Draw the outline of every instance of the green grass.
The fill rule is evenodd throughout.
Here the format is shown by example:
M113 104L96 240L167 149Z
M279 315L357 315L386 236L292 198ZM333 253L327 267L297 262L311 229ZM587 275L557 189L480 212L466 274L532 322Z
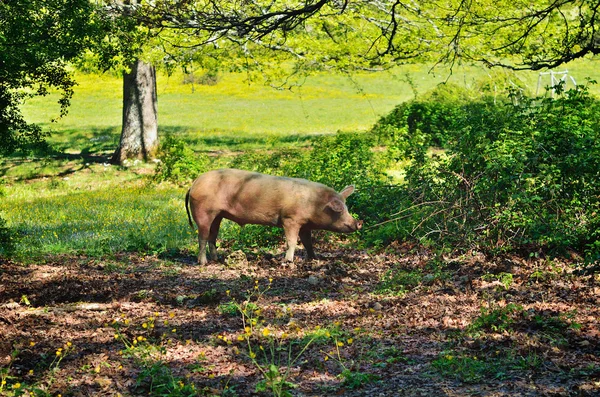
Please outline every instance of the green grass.
M112 183L104 184L80 180L39 181L27 186L14 187L0 208L6 215L8 222L17 230L17 256L34 258L44 254L71 253L83 253L98 255L121 251L160 251L188 247L193 240L193 231L188 227L182 205L184 192L174 188L147 187L144 183L122 180L123 186L118 186Z

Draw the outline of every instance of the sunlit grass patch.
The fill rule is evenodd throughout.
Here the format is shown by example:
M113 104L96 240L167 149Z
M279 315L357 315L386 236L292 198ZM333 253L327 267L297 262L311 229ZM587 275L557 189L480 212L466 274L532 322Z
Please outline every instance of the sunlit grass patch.
M99 255L122 251L160 252L170 249L189 248L195 236L195 232L188 225L183 204L184 190L171 187L149 187L142 183L130 183L124 187L91 190L63 189L59 191L45 190L36 198L34 190L10 197L2 207L11 226L19 232L15 252L18 257L35 258L47 254L70 253L84 253L90 255Z

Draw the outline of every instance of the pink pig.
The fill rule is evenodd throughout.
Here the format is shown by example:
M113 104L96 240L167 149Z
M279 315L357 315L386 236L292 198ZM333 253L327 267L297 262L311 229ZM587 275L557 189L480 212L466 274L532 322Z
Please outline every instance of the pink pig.
M284 228L288 248L285 257L285 261L293 261L298 235L306 250L308 258L315 258L311 236L311 230L320 229L344 233L350 233L362 228L362 221L357 220L349 214L345 201L354 190L354 186L348 186L339 193L324 185L303 179L274 176L234 169L220 169L204 173L195 180L186 195L186 207L189 223L193 228L192 217L197 225L199 245L198 263L202 265L207 264L206 247L208 242L211 260L217 260L215 244L222 218L232 220L240 225L255 224L276 226Z

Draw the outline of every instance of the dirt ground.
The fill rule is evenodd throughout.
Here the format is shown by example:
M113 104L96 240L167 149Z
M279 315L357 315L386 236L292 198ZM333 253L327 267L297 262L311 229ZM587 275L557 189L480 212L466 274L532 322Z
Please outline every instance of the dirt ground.
M53 395L76 396L151 395L151 387L142 377L141 353L127 354L126 344L137 338L152 358L168 369L179 384L193 384L198 395L270 395L255 388L263 377L248 355L247 342L238 340L245 331L241 316L227 309L227 303L244 301L247 291L266 290L254 302L265 327L280 338L295 338L294 354L300 351L311 332L320 327L334 336L310 344L290 370L288 380L295 385L292 396L600 396L600 285L594 277L577 274L569 264L558 260L507 258L489 260L478 254L436 260L428 251L399 245L377 252L320 246L321 260L280 266L280 258L257 253L247 255L225 249L226 261L200 268L192 254L153 255L119 254L105 258L61 256L26 264L0 258L0 368L4 368L4 393L10 395L19 387L40 387ZM421 275L417 283L407 283L406 293L381 293L382 280L391 268ZM493 319L472 331L483 313L507 313L507 318ZM341 376L345 367L355 376ZM503 312L511 304L519 310Z

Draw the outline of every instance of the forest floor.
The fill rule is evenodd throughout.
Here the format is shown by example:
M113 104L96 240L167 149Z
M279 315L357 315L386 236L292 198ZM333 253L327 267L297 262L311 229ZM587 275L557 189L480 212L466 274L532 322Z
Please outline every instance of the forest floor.
M321 243L318 247L321 259L281 266L280 258L261 253L243 254L224 247L221 251L227 258L221 263L198 267L191 252L166 255L116 254L109 257L55 256L40 262L26 264L0 258L0 377L4 380L0 393L11 396L37 388L55 396L217 395L230 396L272 395L259 389L285 381L294 396L600 396L600 284L597 276L580 275L569 263L560 260L508 257L489 259L477 254L442 259L418 248L394 244L383 251L362 251Z

